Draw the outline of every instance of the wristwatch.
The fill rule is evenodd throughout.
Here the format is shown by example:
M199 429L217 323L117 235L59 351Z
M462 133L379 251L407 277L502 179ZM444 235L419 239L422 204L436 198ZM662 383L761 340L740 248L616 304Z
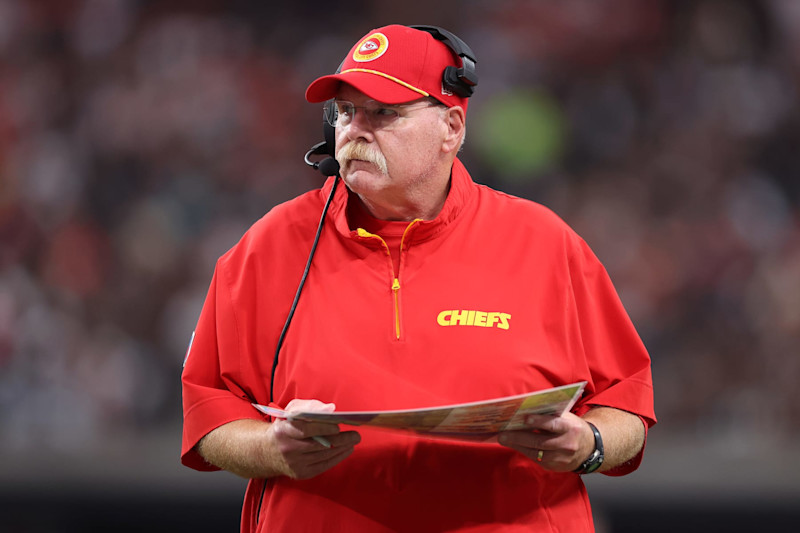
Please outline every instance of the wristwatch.
M604 450L602 438L596 426L590 422L587 422L593 432L595 444L595 448L586 461L583 462L574 472L582 475L591 473L597 470L602 464L604 460Z

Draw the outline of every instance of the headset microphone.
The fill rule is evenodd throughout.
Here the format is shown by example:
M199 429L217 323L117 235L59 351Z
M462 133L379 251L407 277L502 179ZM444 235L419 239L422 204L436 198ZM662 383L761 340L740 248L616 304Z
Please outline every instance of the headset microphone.
M334 176L339 176L340 166L334 157L335 153L335 129L333 125L336 119L336 108L333 100L328 100L323 107L323 131L324 141L316 144L306 153L304 160L308 165L320 171L325 177ZM311 155L327 155L329 156L317 162L310 161Z
M340 168L338 161L332 157L327 157L318 163L318 170L325 176L338 176Z
M326 177L333 176L339 176L340 165L335 158L330 156L332 151L329 147L328 141L323 141L311 147L305 155L304 160L306 164L319 171ZM326 154L330 155L321 160L316 162L310 160L311 155L322 155Z

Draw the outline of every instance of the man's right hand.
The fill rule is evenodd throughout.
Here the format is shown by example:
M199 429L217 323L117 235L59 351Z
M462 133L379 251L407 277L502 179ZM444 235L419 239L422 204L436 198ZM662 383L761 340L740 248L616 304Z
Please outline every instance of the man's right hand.
M349 456L361 439L357 431L340 431L338 425L326 423L280 420L271 423L262 420L242 419L222 425L208 433L197 445L197 451L207 462L245 478L266 478L284 475L297 479L308 479L328 470ZM286 406L285 411L334 411L334 404L325 404L317 400L293 400ZM321 437L331 444L330 449L313 438Z
M341 432L338 425L316 422L278 420L273 422L267 432L270 452L277 453L275 460L282 464L282 474L297 479L309 479L331 468L349 456L354 450L354 446L360 442L360 435L355 431ZM305 411L330 412L336 409L334 404L325 404L317 400L304 400L294 399L286 406L285 411L290 412ZM330 443L329 448L321 442ZM313 437L321 437L320 442Z

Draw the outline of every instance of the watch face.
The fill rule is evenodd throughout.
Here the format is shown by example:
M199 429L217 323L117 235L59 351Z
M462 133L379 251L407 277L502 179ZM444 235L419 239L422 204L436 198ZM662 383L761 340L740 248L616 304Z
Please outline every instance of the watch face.
M602 463L604 462L600 461L592 464L582 472L585 474L590 474L599 468Z

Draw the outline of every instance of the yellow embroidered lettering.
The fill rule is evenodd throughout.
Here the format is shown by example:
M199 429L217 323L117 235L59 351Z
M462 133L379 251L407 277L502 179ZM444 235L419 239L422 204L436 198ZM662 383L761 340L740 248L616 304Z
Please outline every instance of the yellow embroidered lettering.
M475 315L476 312L474 310L470 310L468 311L467 312L467 320L466 325L470 326L474 325Z
M506 330L510 330L510 324L511 314L500 312L492 312L473 310L443 310L437 316L437 323L441 326L471 326L492 328L496 328Z
M453 310L450 321L450 325L471 325L469 319L469 315L470 311L462 310L464 311L459 311Z

